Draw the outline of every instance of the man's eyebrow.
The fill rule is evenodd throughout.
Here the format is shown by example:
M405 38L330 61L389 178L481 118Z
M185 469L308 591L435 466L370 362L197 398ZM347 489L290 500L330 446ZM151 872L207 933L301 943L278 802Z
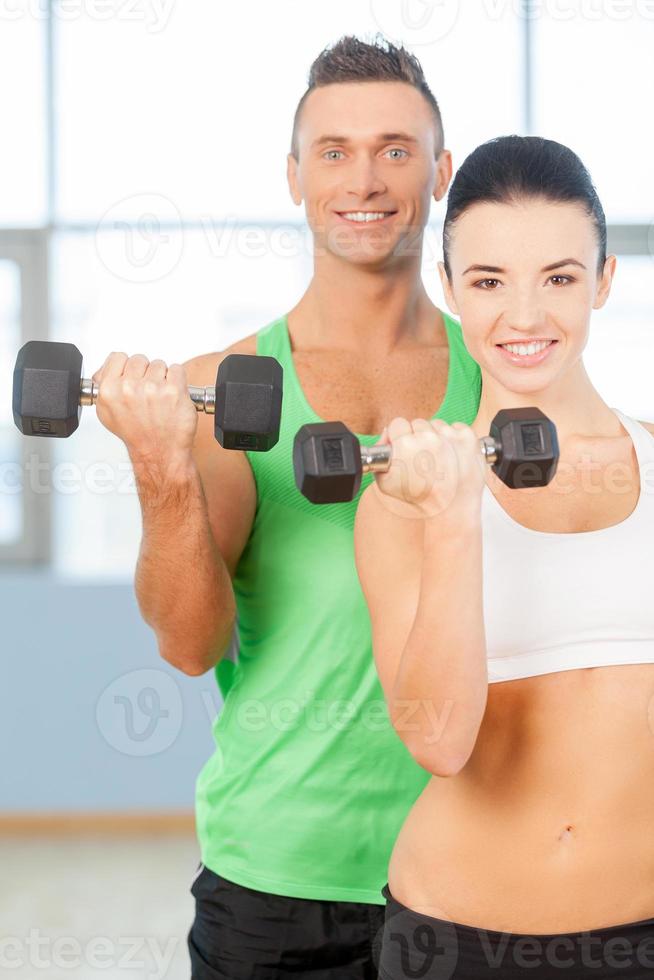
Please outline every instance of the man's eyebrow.
M581 262L573 258L567 258L545 266L540 272L547 272L568 265L574 265L586 270L586 268ZM466 269L462 274L464 275L471 271L478 272L487 272L503 274L507 271L499 267L480 264L473 264Z
M380 133L375 139L379 142L383 142L402 141L417 144L417 138L407 133L401 132ZM336 144L348 145L353 141L349 138L342 135L332 135L328 134L320 137L312 142L311 148L315 148L324 145L333 143Z

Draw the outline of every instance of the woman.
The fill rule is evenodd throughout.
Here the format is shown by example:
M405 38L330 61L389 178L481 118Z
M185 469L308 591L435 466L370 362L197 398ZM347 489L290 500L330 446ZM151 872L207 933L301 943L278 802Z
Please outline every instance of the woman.
M451 185L444 229L444 261L439 269L448 305L460 318L466 346L483 371L480 410L472 426L395 418L381 438L392 444L392 467L365 491L359 506L355 532L358 571L370 610L376 663L395 729L417 761L433 775L404 823L390 861L380 978L422 977L646 977L654 970L654 501L643 479L654 458L654 428L609 407L593 386L582 361L591 313L608 299L616 261L606 254L606 220L589 175L575 153L551 140L511 136L489 141L469 155ZM534 405L556 423L561 454L556 476L546 488L510 490L482 459L479 444L499 409Z

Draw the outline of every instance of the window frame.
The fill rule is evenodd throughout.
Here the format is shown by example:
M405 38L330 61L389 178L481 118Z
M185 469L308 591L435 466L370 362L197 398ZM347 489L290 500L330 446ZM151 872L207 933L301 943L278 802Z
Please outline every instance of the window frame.
M0 260L14 262L18 268L20 279L20 326L19 333L21 346L29 340L48 340L48 233L46 229L0 229ZM17 564L49 564L51 553L51 524L50 487L47 493L38 493L26 476L31 458L48 473L51 467L51 454L47 438L29 438L21 435L19 460L24 478L23 491L21 495L23 532L16 541L0 545L0 565Z

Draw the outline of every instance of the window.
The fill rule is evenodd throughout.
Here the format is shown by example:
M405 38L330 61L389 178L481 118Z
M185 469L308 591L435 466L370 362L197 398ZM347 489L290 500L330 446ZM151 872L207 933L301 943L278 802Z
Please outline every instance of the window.
M609 306L595 316L587 360L601 391L613 404L643 418L654 418L646 348L650 343L652 261L649 255L651 204L647 118L654 87L650 69L654 22L646 17L647 4L633 4L622 18L563 17L568 6L526 4L534 16L525 21L520 4L372 0L362 5L340 0L320 6L293 0L248 3L74 4L51 2L8 5L0 33L0 78L4 91L21 94L0 104L5 149L0 164L4 193L0 202L0 371L8 391L16 351L25 340L45 337L78 345L88 377L112 349L178 361L222 347L259 328L296 303L311 275L311 248L303 211L290 202L285 176L293 113L306 85L309 65L322 48L344 34L383 35L404 41L418 57L443 114L446 142L457 166L476 145L498 134L532 131L569 143L588 165L604 200L622 260ZM140 513L125 447L98 423L93 409L84 409L79 429L69 440L27 439L15 432L7 400L0 410L0 450L6 480L32 463L48 467L49 493L24 480L21 494L6 487L0 499L0 556L6 560L46 561L60 577L131 579L140 539ZM429 294L444 307L437 269L444 204L433 207L424 250L423 274Z
M654 47L654 5L646 3L605 3L545 5L534 21L534 124L539 134L563 143L574 149L588 167L606 211L607 222L650 222L654 216L654 202L651 192L651 128L647 123L654 98L654 75L651 70Z
M43 16L33 16L19 3L3 4L0 14L0 90L3 94L0 104L0 131L3 135L3 149L0 155L0 226L39 226L46 220L46 199L47 195L46 154L47 133L45 99L45 21Z
M4 399L0 409L0 453L1 465L0 488L0 545L16 544L23 535L24 523L21 495L22 475L20 462L21 448L20 436L13 424L12 407L8 399ZM0 258L0 390L10 392L15 353L21 345L20 293L20 268L15 262Z

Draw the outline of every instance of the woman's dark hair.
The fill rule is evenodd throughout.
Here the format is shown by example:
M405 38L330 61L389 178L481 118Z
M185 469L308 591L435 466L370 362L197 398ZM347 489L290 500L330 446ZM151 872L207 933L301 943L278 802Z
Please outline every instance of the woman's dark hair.
M512 204L529 197L539 197L555 203L577 202L583 205L595 224L599 247L598 276L602 272L606 257L607 237L604 211L588 171L577 155L567 147L557 142L539 137L511 135L494 138L482 144L467 156L456 174L449 191L443 234L444 265L447 276L451 280L449 257L452 226L465 211L476 203L485 202Z

